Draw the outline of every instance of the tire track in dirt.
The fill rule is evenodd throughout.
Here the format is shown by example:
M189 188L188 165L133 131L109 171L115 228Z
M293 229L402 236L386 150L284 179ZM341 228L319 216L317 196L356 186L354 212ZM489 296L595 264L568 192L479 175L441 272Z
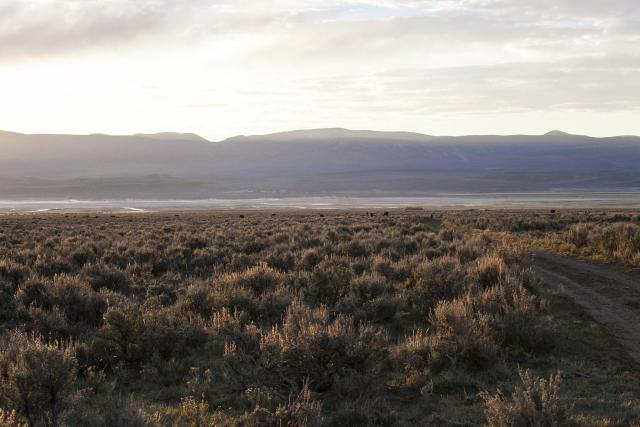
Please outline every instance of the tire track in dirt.
M566 295L585 310L595 321L603 325L615 339L621 343L635 363L640 367L640 272L626 272L620 267L590 262L537 250L532 250L532 270L544 281Z

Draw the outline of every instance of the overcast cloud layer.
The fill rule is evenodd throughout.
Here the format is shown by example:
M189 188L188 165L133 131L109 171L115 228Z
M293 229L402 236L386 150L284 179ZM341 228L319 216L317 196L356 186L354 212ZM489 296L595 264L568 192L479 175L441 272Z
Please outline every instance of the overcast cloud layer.
M0 128L28 132L89 132L132 133L140 131L194 131L214 140L241 133L259 133L289 129L334 126L388 130L409 130L437 134L504 133L538 133L555 128L597 135L640 134L640 2L636 0L379 0L360 1L278 0L265 1L161 0L1 0L0 11Z

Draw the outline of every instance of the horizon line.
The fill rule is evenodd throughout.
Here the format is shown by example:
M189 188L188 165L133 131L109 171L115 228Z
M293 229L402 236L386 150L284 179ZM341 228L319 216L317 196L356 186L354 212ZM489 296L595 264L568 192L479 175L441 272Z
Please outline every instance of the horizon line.
M163 135L181 135L197 137L206 142L213 143L224 142L236 138L268 137L269 136L289 134L299 132L328 131L365 132L384 134L409 134L432 138L453 138L476 137L510 137L533 136L570 136L600 139L626 137L638 138L640 135L626 134L617 134L606 136L595 136L579 133L572 133L559 130L552 130L545 133L538 134L530 133L510 133L506 134L494 133L488 133L486 134L478 133L454 135L436 135L414 131L400 130L389 130L357 129L338 127L322 127L318 128L305 128L285 130L267 133L245 134L239 134L216 140L206 138L195 132L187 131L182 132L178 131L140 132L129 133L108 133L100 132L84 133L26 132L19 132L0 129L0 133L30 136L71 136L78 137L87 136L130 137L149 137Z

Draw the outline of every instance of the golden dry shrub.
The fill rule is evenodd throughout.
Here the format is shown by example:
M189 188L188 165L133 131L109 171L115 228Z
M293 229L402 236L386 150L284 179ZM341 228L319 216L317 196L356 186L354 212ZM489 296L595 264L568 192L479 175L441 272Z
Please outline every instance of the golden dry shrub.
M281 326L274 326L270 332L263 335L261 343L261 357L266 369L277 370L287 382L301 385L307 378L312 391L325 391L331 388L337 376L341 376L350 371L365 372L375 368L386 354L388 337L386 331L379 327L367 324L355 325L351 318L342 316L331 319L327 307L311 308L298 301L294 301L288 309Z
M473 295L469 295L449 301L441 301L434 309L429 317L429 321L433 327L433 336L430 355L430 366L437 371L444 368L461 368L473 370L483 369L496 361L498 347L492 338L491 321L490 316L477 310Z
M500 392L495 394L483 393L482 397L484 401L486 422L488 427L566 427L572 425L570 409L565 405L559 395L559 388L562 376L559 372L552 375L547 379L535 376L528 370L518 370L522 385L517 387L509 400Z

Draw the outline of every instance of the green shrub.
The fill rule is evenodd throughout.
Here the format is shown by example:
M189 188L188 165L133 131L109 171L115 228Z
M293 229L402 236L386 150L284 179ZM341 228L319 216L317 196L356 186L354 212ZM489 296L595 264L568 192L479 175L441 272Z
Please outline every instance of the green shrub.
M322 262L313 269L307 286L303 290L306 302L315 305L323 304L330 307L336 305L342 298L348 294L350 285L353 275L350 265L344 261L333 259L329 259Z
M94 264L83 267L83 274L87 279L93 289L97 291L103 288L122 293L128 293L130 285L129 281L125 273L118 269L108 268L101 265Z
M102 355L101 365L107 363L110 367L121 362L130 363L136 365L140 363L144 357L142 346L140 340L144 327L142 315L139 311L132 307L121 308L111 307L104 313L103 320L103 324L98 332L98 336L103 344L105 351Z

